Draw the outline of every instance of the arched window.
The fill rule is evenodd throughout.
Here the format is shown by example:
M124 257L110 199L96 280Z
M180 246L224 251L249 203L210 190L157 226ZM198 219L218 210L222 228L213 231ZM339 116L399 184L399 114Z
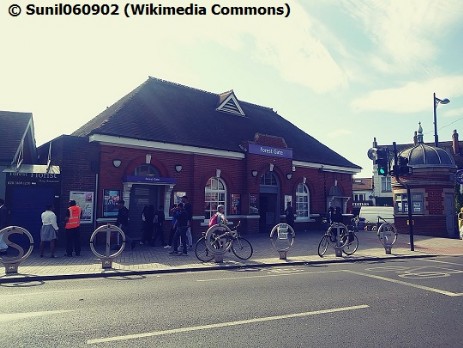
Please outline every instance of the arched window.
M302 183L301 183L297 185L296 196L296 209L297 219L308 219L309 217L309 191L306 185Z
M272 186L278 186L278 181L274 173L269 171L268 170L261 178L261 185Z
M135 176L139 176L156 177L160 177L159 171L156 168L149 164L143 164L134 169L134 174Z
M224 182L219 178L215 177L211 177L208 181L205 188L205 218L209 220L211 216L216 213L218 204L221 204L225 206L225 211L227 211L226 206L226 190Z

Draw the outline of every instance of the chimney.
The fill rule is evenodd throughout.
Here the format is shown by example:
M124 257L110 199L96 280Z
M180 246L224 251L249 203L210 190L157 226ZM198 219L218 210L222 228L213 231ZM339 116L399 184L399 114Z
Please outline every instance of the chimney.
M454 130L452 135L453 149L454 154L456 155L460 154L460 151L459 142L457 130Z

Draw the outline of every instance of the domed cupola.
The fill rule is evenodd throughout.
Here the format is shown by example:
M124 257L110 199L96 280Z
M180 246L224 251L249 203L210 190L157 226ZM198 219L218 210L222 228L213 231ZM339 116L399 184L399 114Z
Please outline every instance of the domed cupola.
M404 157L408 159L408 165L415 169L422 168L438 168L456 168L456 166L453 158L448 152L441 148L427 145L423 141L423 130L420 122L418 130L416 137L417 143L414 147L404 150L399 153L399 156Z

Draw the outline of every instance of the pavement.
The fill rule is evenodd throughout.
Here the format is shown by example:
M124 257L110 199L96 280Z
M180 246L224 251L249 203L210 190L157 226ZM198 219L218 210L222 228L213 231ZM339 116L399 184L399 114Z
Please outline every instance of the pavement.
M280 254L275 249L267 234L242 235L251 242L254 250L253 256L249 260L243 261L238 259L231 253L224 253L223 262L212 262L203 263L197 259L193 250L189 251L188 256L169 254L169 249L144 245L136 245L133 250L129 247L113 260L110 268L103 268L103 261L93 254L89 246L84 243L80 257L65 257L64 248L57 248L56 254L58 258L50 258L47 248L42 259L38 250L33 250L29 257L20 263L16 273L7 275L5 265L1 259L3 266L0 270L0 283L42 282L47 280L101 277L127 276L175 272L186 272L241 268L254 268L291 265L370 261L390 259L441 256L463 256L463 240L414 235L414 251L411 251L409 235L399 235L397 241L392 247L391 253L387 254L374 231L361 231L357 233L360 242L359 249L351 256L336 256L334 249L329 249L323 258L319 257L317 251L319 242L323 234L323 231L299 231L296 235L293 245L287 252L286 259L280 258Z

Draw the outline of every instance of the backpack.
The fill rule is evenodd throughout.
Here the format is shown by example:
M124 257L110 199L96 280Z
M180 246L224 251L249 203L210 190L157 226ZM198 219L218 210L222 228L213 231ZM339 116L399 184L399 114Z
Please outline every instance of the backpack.
M211 217L209 221L209 225L208 226L210 227L218 223L218 215L217 213L215 214Z

